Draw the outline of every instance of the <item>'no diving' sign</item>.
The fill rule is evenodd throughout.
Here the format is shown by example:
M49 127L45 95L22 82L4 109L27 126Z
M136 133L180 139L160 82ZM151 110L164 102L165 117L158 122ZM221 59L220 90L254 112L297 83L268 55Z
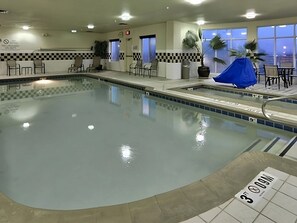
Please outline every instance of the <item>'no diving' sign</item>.
M9 45L9 40L8 39L4 39L2 42L7 45L8 43Z
M273 184L277 181L276 177L270 174L263 171L261 171L245 188L235 195L236 199L237 198L248 205L253 206L259 201L260 201L264 194L272 188Z

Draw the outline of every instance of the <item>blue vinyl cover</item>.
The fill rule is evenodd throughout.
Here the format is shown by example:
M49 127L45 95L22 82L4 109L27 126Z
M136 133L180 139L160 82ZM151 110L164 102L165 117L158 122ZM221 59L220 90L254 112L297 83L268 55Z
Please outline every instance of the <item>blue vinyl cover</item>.
M230 83L234 85L238 88L245 88L253 85L257 83L255 72L255 71L251 62L250 59L246 58L236 58L233 63L226 68L221 74L216 77L212 78L217 82L224 83Z

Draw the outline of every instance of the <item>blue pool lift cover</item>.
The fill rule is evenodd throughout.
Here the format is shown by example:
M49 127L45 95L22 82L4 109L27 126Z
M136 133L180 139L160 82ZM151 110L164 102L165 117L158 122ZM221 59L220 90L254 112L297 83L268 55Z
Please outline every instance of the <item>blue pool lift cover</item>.
M225 83L230 83L234 85L238 88L245 88L253 85L257 83L255 72L255 71L251 62L250 59L246 58L238 58L218 76L213 78L216 82Z

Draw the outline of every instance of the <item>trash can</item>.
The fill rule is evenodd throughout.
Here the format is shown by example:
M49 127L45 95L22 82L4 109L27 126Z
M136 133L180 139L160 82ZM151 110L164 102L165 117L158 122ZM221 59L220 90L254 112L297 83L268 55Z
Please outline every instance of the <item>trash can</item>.
M182 79L189 79L190 75L189 76L190 72L190 61L186 60L185 60L183 61L182 62Z

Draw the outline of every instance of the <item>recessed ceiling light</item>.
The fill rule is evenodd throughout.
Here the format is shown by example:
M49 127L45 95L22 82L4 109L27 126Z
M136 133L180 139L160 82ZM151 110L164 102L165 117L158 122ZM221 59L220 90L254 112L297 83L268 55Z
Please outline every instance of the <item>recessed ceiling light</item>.
M89 29L94 29L94 25L92 24L90 24L86 27Z
M133 17L128 13L124 13L119 17L123 20L126 21L131 19Z
M0 10L0 14L7 14L8 12L8 10Z
M78 31L76 30L71 30L72 33L76 33Z
M197 5L202 3L204 1L202 0L186 0L184 1L191 3L189 4Z
M201 19L196 22L198 25L204 25L205 24L205 20Z
M29 30L30 27L26 25L21 28L24 30Z
M247 19L251 19L255 18L258 14L255 13L255 11L251 10L250 11L246 11L248 12L243 16L246 17Z
M167 6L166 9L169 10L169 6Z

